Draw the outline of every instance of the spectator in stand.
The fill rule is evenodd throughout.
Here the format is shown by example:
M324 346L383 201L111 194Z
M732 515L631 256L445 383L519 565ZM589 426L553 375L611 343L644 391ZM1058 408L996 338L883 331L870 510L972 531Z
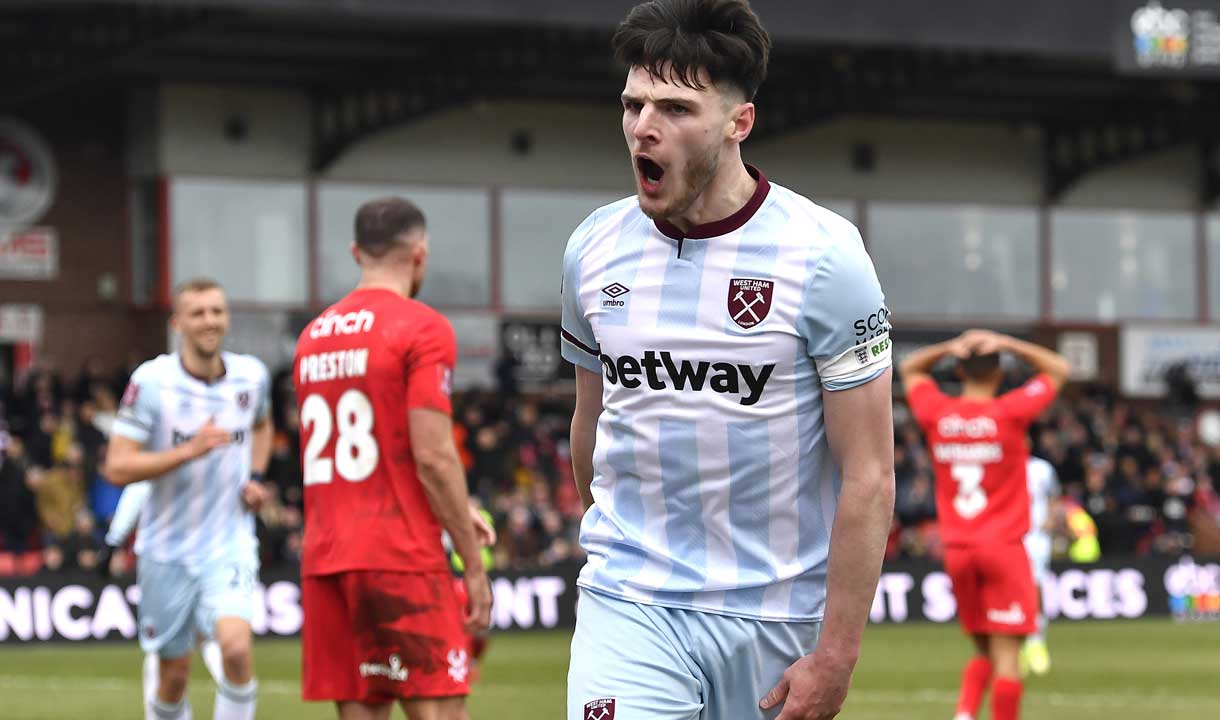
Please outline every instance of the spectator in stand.
M1104 556L1192 551L1202 523L1209 536L1220 537L1220 445L1207 445L1193 424L1156 408L1118 401L1107 392L1088 388L1074 397L1062 399L1046 419L1030 430L1031 449L1056 467L1066 497L1090 514ZM99 526L107 526L115 501L96 470L117 405L114 387L122 388L142 357L133 354L128 364L111 372L94 358L86 359L79 375L66 384L46 363L0 388L0 438L5 427L12 434L0 454L0 552L40 550L42 541L64 546L39 518L39 511L50 511L57 528L69 538L78 508L89 507ZM576 537L582 511L571 475L567 426L572 399L556 392L527 397L474 390L454 394L455 428L473 494L493 513L503 539L495 551L501 567L525 568L564 562L581 554ZM277 499L259 518L267 565L298 562L301 531L300 441L290 374L277 373L274 399L279 427L267 480L277 488ZM928 497L929 459L919 431L900 402L895 409L897 500L889 557L938 558L941 544ZM1057 545L1060 558L1073 541L1064 524ZM63 566L77 563L65 554Z
M75 514L73 525L69 532L61 536L49 538L44 549L44 562L47 569L53 571L63 570L68 571L74 570L91 571L96 568L102 543L93 515L88 509L80 507Z
M22 553L37 545L32 541L37 525L36 504L34 491L30 484L24 457L24 449L21 441L4 431L0 431L0 545L3 552Z

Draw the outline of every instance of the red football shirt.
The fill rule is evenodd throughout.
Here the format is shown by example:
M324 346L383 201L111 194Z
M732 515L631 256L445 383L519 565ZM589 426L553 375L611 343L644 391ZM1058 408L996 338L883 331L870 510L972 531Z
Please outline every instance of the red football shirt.
M1021 541L1029 529L1029 498L1026 471L1029 452L1026 436L1028 427L1053 400L1055 393L1050 378L1040 374L1021 387L992 400L985 401L946 396L930 381L917 384L908 394L907 400L912 413L924 432L935 471L936 483L936 502L942 537L946 545L978 545Z
M306 326L297 343L293 372L300 417L305 512L302 574L308 576L367 569L420 572L445 570L449 567L441 543L441 529L418 478L409 438L407 410L426 407L450 414L450 385L456 358L456 340L451 326L441 314L421 303L382 289L355 290Z

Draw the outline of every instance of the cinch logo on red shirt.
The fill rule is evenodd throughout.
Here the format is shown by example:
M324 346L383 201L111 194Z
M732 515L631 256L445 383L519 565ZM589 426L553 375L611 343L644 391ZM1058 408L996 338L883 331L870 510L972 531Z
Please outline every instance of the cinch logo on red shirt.
M341 315L333 311L329 311L315 320L311 326L310 333L311 338L329 337L333 335L346 335L367 332L372 329L375 319L374 315L370 310L363 309L357 312L351 312Z

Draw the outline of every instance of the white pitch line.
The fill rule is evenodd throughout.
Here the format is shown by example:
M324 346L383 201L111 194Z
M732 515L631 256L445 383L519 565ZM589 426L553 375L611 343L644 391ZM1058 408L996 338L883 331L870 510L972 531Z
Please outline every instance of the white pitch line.
M84 678L53 675L46 676L0 675L0 689L9 690L46 690L50 691L67 689L98 692L140 692L141 680L134 678L93 677ZM265 681L259 680L259 691L280 695L300 695L300 684L282 681Z
M1191 710L1198 709L1220 710L1220 699L1201 696L1179 695L1165 688L1150 688L1140 693L1042 693L1035 690L1025 693L1023 703L1074 708L1124 708L1139 706L1157 709ZM77 691L139 693L140 681L134 678L0 675L0 690L52 691L70 688ZM899 691L855 689L848 694L849 704L890 705L899 706L912 703L953 705L957 699L957 691L944 689L931 689L906 692ZM298 696L301 690L296 682L278 681L259 681L260 692L278 695ZM492 685L484 689L488 695L518 695L516 691ZM476 685L473 693L480 694L480 688Z
M1094 693L1040 693L1036 689L1027 691L1023 696L1023 703L1041 704L1064 707L1089 708L1121 708L1135 706L1144 706L1163 709L1220 709L1220 699L1206 697L1175 694L1164 688L1152 688L1140 694ZM848 701L872 704L898 704L907 703L936 704L952 704L957 702L957 691L932 689L907 692L879 690L857 690L849 691Z

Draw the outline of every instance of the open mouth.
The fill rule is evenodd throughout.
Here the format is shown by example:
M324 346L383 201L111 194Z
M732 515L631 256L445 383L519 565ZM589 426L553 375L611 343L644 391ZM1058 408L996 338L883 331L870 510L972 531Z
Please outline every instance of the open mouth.
M658 190L665 172L664 168L655 161L645 156L640 155L636 157L637 170L642 188L647 192L655 192Z

